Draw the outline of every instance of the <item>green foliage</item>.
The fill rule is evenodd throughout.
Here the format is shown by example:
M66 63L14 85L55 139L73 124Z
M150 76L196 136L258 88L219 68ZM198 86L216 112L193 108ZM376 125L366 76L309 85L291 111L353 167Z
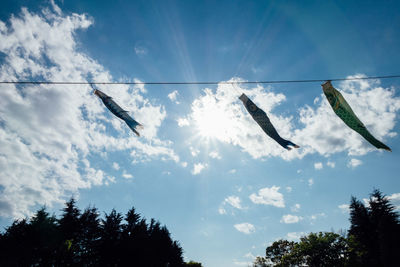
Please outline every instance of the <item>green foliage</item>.
M367 205L365 205L354 197L351 198L350 209L350 220L351 224L347 237L335 233L329 232L310 233L308 236L301 237L299 242L293 242L285 240L276 241L266 249L266 257L257 257L253 266L259 267L272 266L381 266L398 266L398 262L397 255L400 250L400 227L399 216L394 207L384 195L378 190L374 190L370 197Z
M0 258L0 266L172 266L185 266L183 259L183 251L178 242L171 239L168 229L152 218L149 225L133 208L124 217L114 210L105 215L104 219L100 219L97 209L89 206L83 213L76 207L76 200L72 199L67 202L60 219L49 215L45 208L38 210L30 220L14 221L12 225L6 229L4 234L0 233L0 250L3 254Z
M254 267L265 267L272 266L272 264L270 264L270 261L263 257L257 256L254 261L253 266Z
M311 233L305 237L301 237L300 242L296 243L291 251L287 254L283 256L281 262L282 266L286 266L290 264L313 266L345 266L345 257L347 249L347 244L345 238L335 233L329 232L324 233L320 232L318 233Z
M345 238L337 234L329 232L311 233L307 236L301 238L300 242L296 243L292 241L282 240L276 241L266 249L266 258L258 257L254 263L254 266L304 266L302 265L311 266L345 266L345 258L347 246Z
M266 259L269 259L273 264L278 266L281 264L282 258L285 255L290 254L294 247L295 243L292 241L282 240L278 240L280 241L275 241L271 246L266 249ZM261 263L260 266L264 266Z

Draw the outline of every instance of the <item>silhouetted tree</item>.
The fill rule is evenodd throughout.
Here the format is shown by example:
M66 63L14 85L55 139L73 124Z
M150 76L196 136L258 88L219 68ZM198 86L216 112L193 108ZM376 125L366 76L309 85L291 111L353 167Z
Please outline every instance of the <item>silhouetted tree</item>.
M85 266L94 266L98 265L99 257L99 253L98 251L101 234L100 227L100 220L98 210L94 207L87 207L80 217L80 225L79 248L80 255L79 256L81 264Z
M274 264L279 266L281 262L284 255L290 254L296 242L284 240L279 240L274 242L271 246L267 247L266 252L266 258ZM259 263L261 266L262 261L260 260L259 259L260 263Z
M347 258L346 259L347 246L346 239L338 234L330 232L311 233L305 237L301 237L299 242L295 245L290 253L282 257L282 266L286 266L289 264L304 265L312 267L325 266L345 266Z
M144 226L140 228L140 214L136 213L136 212L133 206L127 213L125 216L126 225L123 225L121 245L122 255L121 261L123 265L127 266L131 263L133 258L136 263L145 264L145 260L141 246L143 246L147 239L147 226L144 220Z
M79 261L78 257L81 253L79 243L81 231L80 223L80 210L76 206L76 202L74 198L71 198L66 204L60 219L58 221L58 225L62 239L62 243L59 248L59 254L58 265L71 265L75 264Z
M265 257L257 256L254 261L253 263L253 267L264 267L273 266L273 265L270 260L269 260Z
M330 232L311 233L307 236L301 237L298 243L292 241L282 240L276 241L266 249L266 257L264 258L258 257L254 263L254 266L260 267L269 266L308 266L312 267L323 266L345 266L347 246L346 239L338 234Z
M44 207L39 210L36 213L31 219L30 223L27 228L27 237L28 243L32 249L32 259L33 265L46 266L55 265L56 253L60 239L60 236L57 227L55 215L52 216L51 217Z
M134 208L130 209L125 217L125 224L121 214L114 209L101 220L97 209L89 206L82 214L76 206L76 200L72 199L67 202L59 219L49 215L45 208L38 210L30 220L16 220L4 233L0 233L0 266L151 266L162 266L179 267L184 265L182 248L177 241L172 240L168 229L152 218L149 224L135 212Z
M110 214L105 214L105 219L101 219L101 238L99 246L100 260L100 264L104 266L112 266L119 265L121 257L121 243L122 229L121 222L123 217L119 212L118 214L114 208Z
M0 265L5 266L28 266L33 258L33 246L34 242L31 238L31 230L28 223L26 219L21 220L15 220L10 227L7 228L5 233L0 237L0 247L2 256L0 258Z
M374 190L369 199L368 207L352 196L350 208L350 218L351 226L349 231L350 263L354 266L396 266L398 262L397 254L400 250L400 245L398 241L400 238L400 228L399 215L395 211L394 205L390 204L388 198L378 190Z
M354 197L351 198L350 209L350 220L351 224L347 238L339 234L328 232L312 233L305 237L301 237L299 242L296 243L285 240L280 240L275 242L266 249L266 257L257 257L253 265L258 267L271 266L398 266L398 258L396 254L400 252L400 229L399 214L395 211L395 207L389 202L389 199L378 190L374 190L369 199L368 204L364 204Z
M197 262L190 260L192 261L190 261L184 264L186 265L183 266L188 267L203 267L201 263Z

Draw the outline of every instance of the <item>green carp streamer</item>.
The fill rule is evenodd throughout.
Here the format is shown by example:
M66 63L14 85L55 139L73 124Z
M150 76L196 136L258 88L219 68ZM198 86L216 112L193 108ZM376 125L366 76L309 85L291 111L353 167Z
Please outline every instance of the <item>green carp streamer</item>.
M333 87L330 81L328 81L322 84L323 91L333 109L337 116L343 120L345 124L365 138L366 140L377 148L386 150L391 151L391 149L387 146L375 138L367 129L364 125L358 118L354 112L341 93Z

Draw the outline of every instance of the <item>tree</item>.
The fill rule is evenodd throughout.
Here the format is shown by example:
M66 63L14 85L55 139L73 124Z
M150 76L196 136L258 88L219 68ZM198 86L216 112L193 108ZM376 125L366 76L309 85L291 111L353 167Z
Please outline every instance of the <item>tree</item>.
M27 240L32 250L32 259L33 264L41 266L49 266L54 264L56 257L56 253L60 239L59 233L57 229L57 221L55 216L50 216L45 207L43 207L37 211L35 215L31 218L30 222L27 228Z
M67 204L58 220L54 215L50 216L44 207L38 210L31 219L17 220L0 235L0 250L2 254L0 258L0 266L155 266L184 266L182 246L176 241L172 240L169 232L166 226L161 226L160 222L151 219L150 225L136 213L134 208L128 211L124 223L122 215L114 209L101 220L97 209L93 207L87 207L82 214L76 206L75 200L71 199Z
M388 198L379 191L376 188L371 195L367 207L353 196L351 200L350 211L350 218L351 226L349 232L349 247L350 263L354 266L394 266L398 263L397 254L400 250L400 245L398 241L400 238L400 228L399 215L395 211L394 205L390 204Z
M276 241L270 246L266 248L266 259L272 262L272 264L279 266L281 264L282 258L285 255L290 254L295 244L293 241L281 240L283 239Z
M120 244L122 231L121 220L122 222L122 216L119 212L118 214L114 208L109 214L105 214L105 219L101 219L101 240L99 246L100 260L100 264L106 266L112 266L120 264L121 257L121 248Z
M98 252L99 243L101 235L100 226L100 220L98 210L94 207L87 207L80 217L80 229L79 243L80 253L78 256L82 265L87 266L94 266L98 265L98 261L99 257Z
M307 236L300 238L300 242L297 243L292 241L284 240L275 241L271 246L267 247L266 252L266 258L257 257L253 265L257 267L272 266L301 266L305 265L310 267L315 266L345 266L347 246L346 239L338 234L330 232L320 232L318 233L311 233Z
M308 236L301 237L299 242L296 243L283 240L276 241L266 249L266 257L257 257L254 266L333 266L398 266L398 259L397 255L400 250L400 229L399 214L395 211L395 207L389 202L389 199L378 190L374 190L370 196L367 205L353 197L351 198L350 209L350 221L351 225L347 237L335 233L329 232L310 233Z
M254 261L253 266L254 267L264 267L273 266L271 262L272 261L270 261L265 257L257 256Z
M2 253L2 257L0 257L0 265L5 266L28 266L31 260L27 260L33 258L33 241L31 238L31 232L29 226L29 222L25 219L21 220L15 220L12 225L7 228L5 233L0 237L0 248Z
M300 242L295 245L290 253L282 257L283 266L288 266L285 264L298 264L300 265L305 264L311 267L316 266L345 266L347 246L346 239L338 234L331 232L320 232L318 233L310 233L308 236L300 238Z
M80 210L76 206L76 202L74 198L71 198L67 203L66 201L61 217L58 221L58 225L62 241L62 243L59 249L60 250L58 254L59 255L58 264L61 265L69 265L76 264L77 257L75 256L82 254L81 249L78 241L80 238L81 227L80 226Z

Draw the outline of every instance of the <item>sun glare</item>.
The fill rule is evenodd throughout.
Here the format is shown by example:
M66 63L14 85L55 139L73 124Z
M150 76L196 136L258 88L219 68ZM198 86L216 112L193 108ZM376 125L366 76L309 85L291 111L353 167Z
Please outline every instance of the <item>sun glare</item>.
M198 133L200 136L209 139L214 138L222 140L227 140L229 137L229 132L233 126L233 122L231 118L229 118L228 114L216 106L210 104L207 108L203 106L199 111L193 113L193 118L195 122Z

